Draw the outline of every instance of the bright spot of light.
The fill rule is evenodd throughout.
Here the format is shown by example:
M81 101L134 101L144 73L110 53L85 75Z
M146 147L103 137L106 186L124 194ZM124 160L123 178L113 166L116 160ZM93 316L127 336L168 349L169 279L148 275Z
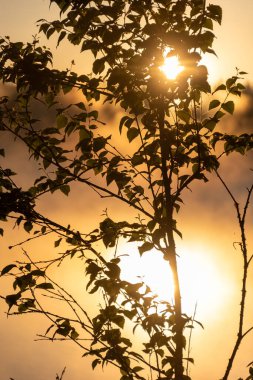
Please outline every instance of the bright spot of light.
M217 310L227 297L230 292L230 284L219 271L212 259L211 253L204 247L195 248L193 252L180 251L181 255L178 261L179 272L181 284L183 310L187 315L192 315L197 304L197 315L199 311L202 316L211 315ZM135 246L131 251L129 256L122 257L121 269L122 273L122 279L133 283L143 280L160 299L171 302L173 298L173 283L172 274L168 262L163 259L163 255L159 252L154 250L146 253L140 257ZM128 244L122 249L127 253Z
M168 262L164 261L163 256L160 252L153 250L144 254L141 258L139 254L136 249L128 256L122 258L122 262L121 269L122 278L130 282L134 282L143 280L159 298L165 300L172 301L173 297L173 281L171 271Z
M176 78L178 74L184 70L184 67L180 65L179 61L177 56L172 56L170 57L165 57L164 63L160 68L161 71L163 71L167 78L172 80Z

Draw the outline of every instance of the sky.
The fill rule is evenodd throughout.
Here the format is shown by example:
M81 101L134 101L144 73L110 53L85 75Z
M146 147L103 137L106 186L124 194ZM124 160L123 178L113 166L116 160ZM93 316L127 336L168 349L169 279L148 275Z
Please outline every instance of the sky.
M249 73L248 77L249 81L253 81L253 51L252 47L253 31L252 15L253 13L253 4L252 0L245 0L241 1L233 0L216 0L214 3L221 6L223 10L223 17L222 26L215 26L215 33L217 37L214 45L214 49L217 53L218 59L214 57L208 59L209 66L208 67L211 78L222 78L233 75L236 67ZM14 40L18 40L27 41L31 40L31 36L37 33L36 23L40 18L51 19L57 16L57 7L53 5L49 11L49 0L23 0L22 3L17 0L0 0L1 9L0 18L1 23L0 30L0 35L8 35ZM78 49L71 49L64 52L58 48L56 64L64 68L69 67L74 54L78 69L84 67L86 63L83 57L78 54ZM46 46L55 46L50 42L46 42ZM42 39L43 43L46 40Z
M235 314L238 309L239 293L236 284L241 279L241 273L237 270L240 264L239 255L234 249L232 242L239 238L231 205L217 181L213 179L212 183L197 187L185 200L186 206L180 220L184 234L184 241L178 243L180 252L190 253L191 263L186 260L183 265L186 269L184 277L190 276L191 294L199 293L196 317L204 323L206 330L196 329L193 335L193 354L197 362L192 371L193 380L217 380L221 375L227 360L227 353L235 337ZM59 342L52 344L34 341L36 334L44 332L49 324L45 320L26 317L6 318L3 311L5 305L1 305L0 326L1 345L0 350L0 380L6 380L12 377L16 380L50 380L66 366L67 368L64 380L103 379L108 380L117 376L114 370L108 369L103 374L98 371L92 371L87 361L81 357L82 353L75 346ZM223 24L215 29L216 39L214 48L219 58L208 58L206 62L211 80L215 81L234 74L236 66L249 73L247 77L248 84L253 84L253 0L218 0L215 2L223 7ZM57 15L55 6L49 11L48 0L0 0L0 35L9 35L12 40L31 41L31 36L36 34L36 20L41 18L52 19ZM237 158L234 165L224 159L223 171L238 197L242 198L252 178L248 170L251 164L252 155L246 161ZM74 189L68 200L55 198L53 211L50 202L47 198L41 206L47 214L53 213L60 221L62 217L62 204L64 200L64 214L70 215L71 220L76 221L81 225L84 221L81 212L81 193L79 189ZM69 67L74 57L77 70L87 69L85 57L79 55L76 49L63 49L59 48L56 52L55 66L62 69ZM245 123L246 127L253 126L250 111L248 116L244 113L252 109L252 93L245 104L240 105L234 119L228 119L226 126L230 128ZM253 360L252 344L253 336L246 340L233 373L235 379L246 373L244 369L247 363ZM74 263L71 268L67 266L63 270L65 280L69 280L73 292L79 292L80 284L73 281L84 270ZM85 204L87 215L92 221L93 209L96 199L94 194L87 194ZM148 255L144 262L139 262L135 252L131 271L152 265L152 260ZM9 149L14 165L18 166L18 170L23 170L22 161L17 162L14 149L10 142ZM157 266L158 276L155 281L157 285L164 265L160 262ZM29 176L35 168L29 166L24 180L29 181ZM10 252L3 257L3 264L9 262L10 255L15 255ZM190 273L186 271L189 265L199 266L200 270L192 269ZM203 206L196 217L192 210L198 210L200 199ZM8 230L6 238L13 241L13 231ZM117 205L108 204L114 214L117 210ZM53 47L53 43L41 39L42 43ZM43 253L44 247L37 247L38 255ZM2 247L2 252L8 251L6 242ZM198 240L192 230L193 226L198 232ZM189 307L192 309L196 300L192 299ZM187 289L189 282L185 281L182 287ZM250 314L253 315L253 306L249 305ZM200 284L204 287L205 292L200 291ZM126 277L130 275L127 271L123 271ZM203 259L204 252L208 259ZM241 179L239 186L237 178ZM48 246L53 244L49 241Z

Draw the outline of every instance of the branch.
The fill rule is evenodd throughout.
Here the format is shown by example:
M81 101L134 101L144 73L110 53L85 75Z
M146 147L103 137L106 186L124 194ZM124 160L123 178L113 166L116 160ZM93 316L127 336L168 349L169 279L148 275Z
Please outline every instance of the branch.
M227 185L216 169L216 174L232 200L236 211L239 226L241 235L241 240L240 245L242 254L243 262L243 269L242 288L241 295L240 310L237 337L230 357L226 368L224 376L221 380L227 380L233 366L234 362L242 341L244 338L253 328L248 329L244 334L243 329L245 314L246 295L247 285L247 280L249 264L252 258L252 256L248 261L248 253L246 240L245 227L245 220L253 188L253 184L248 191L248 195L245 204L244 208L243 215L241 215L239 204L232 192Z
M71 172L68 168L64 167L58 162L57 157L56 158L53 154L54 161L51 160L46 157L45 157L39 151L39 157L49 162L58 168L66 172L67 175L78 181L86 184L92 188L98 190L99 190L106 194L123 202L128 204L129 206L134 208L153 220L153 215L146 211L144 208L137 205L129 200L118 194L117 194L110 190L105 187L100 186L94 183L87 179L85 179ZM14 131L4 123L4 128L5 128L11 133L22 141L23 141L26 146L33 151L34 150L32 146L21 136ZM40 137L41 141L44 142L43 137L37 133L38 132L32 131L37 134L38 137ZM45 146L47 146L46 143Z

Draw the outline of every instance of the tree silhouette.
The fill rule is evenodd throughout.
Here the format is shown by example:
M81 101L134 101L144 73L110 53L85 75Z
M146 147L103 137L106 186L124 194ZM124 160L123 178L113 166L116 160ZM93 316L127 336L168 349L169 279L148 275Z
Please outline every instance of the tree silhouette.
M212 48L214 38L213 22L221 23L222 13L220 6L208 4L203 0L171 0L85 1L53 0L60 10L60 19L51 22L40 19L40 31L50 38L53 34L58 36L57 46L65 39L71 44L80 46L82 54L93 54L92 73L76 73L71 70L60 71L51 67L53 56L49 50L41 46L36 38L30 43L12 42L7 38L0 39L0 76L3 83L14 83L16 92L15 100L3 95L1 99L1 130L21 140L27 148L32 159L43 167L31 188L23 189L14 181L12 169L1 167L0 217L2 221L14 220L17 226L22 225L30 236L28 240L50 234L56 234L55 248L64 245L63 252L48 260L38 261L24 250L27 262L10 264L1 271L1 276L13 276L14 293L3 296L9 307L8 313L42 313L52 322L45 336L52 340L60 338L71 339L85 351L84 355L93 356L93 367L110 363L120 369L121 380L145 379L149 370L153 379L190 380L187 362L193 362L188 353L186 329L194 327L196 321L182 310L180 283L175 236L182 236L177 224L177 216L182 207L185 192L193 182L208 180L208 173L215 172L235 204L240 230L244 272L238 337L222 380L227 380L242 339L249 333L243 329L245 305L247 271L252 258L248 256L245 231L245 220L253 188L248 188L248 196L242 212L237 201L218 171L221 157L236 151L243 155L252 147L252 135L223 133L219 126L220 120L227 114L233 114L234 108L233 96L240 96L244 88L240 81L245 72L238 71L224 83L212 89L208 81L207 68L200 62L203 54L215 54ZM120 205L125 204L137 214L134 221L112 219L107 211L96 229L86 232L68 225L68 219L62 224L39 213L37 201L47 193L59 191L68 195L74 182L93 189L100 198L111 198ZM120 257L116 247L122 241L137 242L140 256L151 250L163 253L165 265L171 268L174 284L174 302L160 301L143 281L132 283L121 278ZM70 257L85 261L88 292L101 294L101 302L97 315L92 318L80 302L54 281L50 273L51 267ZM117 140L117 131L105 127L101 117L102 103L118 107L121 117L118 128L127 149L122 153ZM168 79L161 69L166 51L167 57L177 57L183 69L174 79ZM72 313L57 314L43 305L43 296L46 292L52 299L64 301ZM142 350L136 348L125 325L142 330L145 335ZM33 115L36 104L54 115L54 122L47 125ZM62 105L60 98L74 90L78 90L81 102Z

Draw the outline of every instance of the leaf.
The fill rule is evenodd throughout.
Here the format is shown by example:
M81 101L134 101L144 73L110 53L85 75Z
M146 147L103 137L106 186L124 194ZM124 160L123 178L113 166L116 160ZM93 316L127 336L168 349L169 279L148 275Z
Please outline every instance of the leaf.
M62 31L59 36L57 43L57 46L59 46L60 42L63 40L67 33L65 32L67 31Z
M156 349L156 353L161 357L165 356L164 355L164 350L162 349ZM159 339L163 342L165 340L163 339ZM159 341L158 339L158 343L159 345Z
M7 295L5 298L6 303L9 305L9 312L12 307L12 306L17 304L17 301L21 298L21 294L23 293L19 292L16 294Z
M116 315L112 320L113 322L119 326L119 327L123 329L125 323L125 319L124 317L120 315Z
M50 289L54 289L54 286L50 283L41 283L40 285L39 283L36 287L36 288L41 289L47 290Z
M164 237L164 234L162 230L158 228L158 229L155 230L152 234L152 239L155 244L159 244L160 240L160 239Z
M62 87L63 93L66 94L72 90L73 88L73 84L70 84L66 83L68 84L63 84Z
M86 111L86 108L84 103L82 102L78 102L80 103L75 103L75 107L76 106L84 111Z
M205 27L207 29L213 30L213 22L210 18L206 18L204 22L203 27Z
M45 333L45 337L55 325L53 324L51 325L47 328L47 329Z
M208 130L212 132L214 129L217 123L215 120L211 120L211 119L207 121L204 125L204 127L208 129Z
M46 33L46 36L48 40L55 31L55 28L53 27L52 27L49 29L48 30Z
M99 59L96 59L93 64L93 70L94 74L98 74L102 73L105 67L105 59L103 58Z
M52 164L51 160L46 158L47 159L43 159L43 165L44 169L46 169Z
M156 221L154 220L150 220L147 224L148 229L151 231L153 231L155 227L156 223Z
M145 161L144 157L141 155L134 154L132 158L131 157L131 162L133 166L137 166L141 164Z
M118 279L120 276L121 269L120 268L117 264L110 262L112 263L108 263L107 266L109 270L104 273L108 274L106 275L112 279Z
M34 308L34 300L29 300L25 301L23 303L19 304L18 308L18 312L20 313L24 313L25 312L30 308Z
M137 128L133 127L131 128L129 128L127 132L127 137L129 141L130 142L134 140L139 134L139 130Z
M192 167L192 170L193 174L194 174L198 172L199 172L200 168L199 169L199 164L198 163L194 163Z
M122 129L127 120L132 120L133 123L133 119L132 119L128 116L123 116L120 121L119 128L120 135L122 133Z
M79 137L80 141L88 139L91 139L92 135L92 132L88 131L86 128L82 127L81 129L80 127L79 133Z
M184 358L189 361L188 362L192 363L193 365L194 363L194 359L192 358Z
M65 319L67 320L65 320L60 324L62 325L59 325L57 330L56 330L55 334L59 334L66 337L71 331L73 329L71 328L69 320Z
M60 189L61 192L67 196L68 196L68 195L70 191L70 186L68 185L61 185L59 189Z
M188 112L184 110L180 110L177 112L177 116L182 120L187 123L189 122L191 116L190 116L189 112Z
M76 340L77 339L79 335L75 329L72 330L70 335L71 339Z
M56 120L57 128L60 129L64 128L67 125L68 119L64 114L59 114L58 116L57 114Z
M209 11L210 15L211 18L216 21L220 24L221 24L222 18L222 9L219 5L215 5L211 4L209 6L208 4L207 10Z
M229 101L227 102L223 104L222 103L222 108L229 113L232 114L234 113L234 103L233 101Z
M203 330L204 328L204 327L202 323L196 320L194 320L194 323L197 323Z
M54 246L55 248L59 246L61 242L62 238L60 238L54 242Z
M100 136L102 137L98 137L93 140L93 146L94 152L98 152L100 150L104 148L107 141L104 137Z
M210 110L219 106L220 105L220 101L216 99L215 99L211 101L209 105L209 110Z
M181 232L176 228L173 228L173 229L182 240L183 236Z
M218 91L221 91L222 89L222 91L227 89L226 88L225 84L222 84L220 85L214 90L212 94L213 94Z
M154 248L154 244L150 242L144 242L144 244L142 246L138 247L138 249L141 256L144 252L145 252L150 250Z
M96 358L93 362L92 360L92 369L94 370L96 366L100 364L101 362L101 360L97 358L97 360Z
M134 366L136 367L133 367L132 371L135 372L135 373L143 370L143 367L138 366Z
M96 110L94 110L90 112L87 114L88 117L94 120L97 120L98 116L98 111Z
M33 270L31 273L33 276L43 276L44 278L45 274L45 271L38 269ZM27 269L29 270L28 267Z
M46 226L43 226L41 229L41 233L44 234L45 234L46 230Z
M221 111L217 111L213 117L213 118L217 123L225 114L225 113Z
M236 77L232 77L232 78L227 79L226 84L227 89L230 90L231 88L235 83L237 79Z
M24 224L24 227L25 231L29 233L32 229L33 227L32 223L30 221L26 221Z
M13 268L18 266L14 264L10 264L6 266L2 269L1 274L0 276L4 276L2 275L6 274L12 270L10 269L14 269Z

